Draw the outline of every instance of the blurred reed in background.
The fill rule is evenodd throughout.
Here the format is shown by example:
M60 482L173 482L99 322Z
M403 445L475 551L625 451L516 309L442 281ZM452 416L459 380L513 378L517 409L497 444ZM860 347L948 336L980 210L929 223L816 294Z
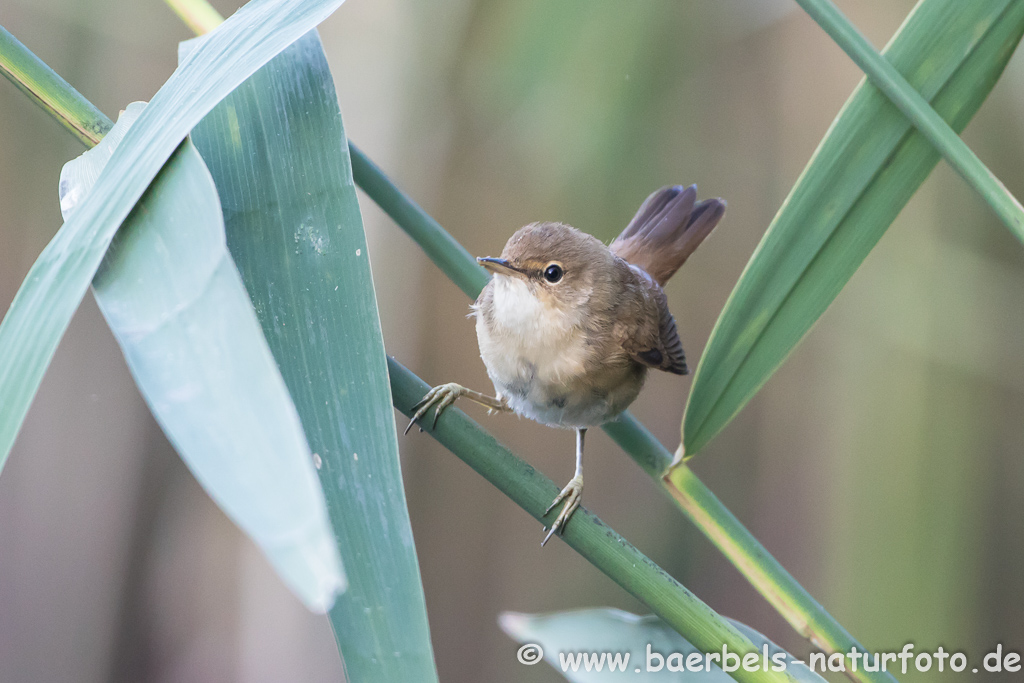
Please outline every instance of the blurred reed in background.
M616 235L648 192L664 184L697 182L702 194L730 201L725 222L668 288L687 354L696 360L733 285L774 213L861 73L821 31L788 0L623 3L606 0L351 0L320 29L334 71L348 134L475 255L495 255L515 228L535 220L563 220L606 240ZM968 651L976 661L998 643L1024 645L1023 517L1024 365L1015 350L1024 328L1024 250L966 185L941 163L818 326L693 469L839 621L873 650L898 650L904 643ZM337 681L342 668L325 619L308 615L187 474L143 405L94 303L81 308L41 389L0 483L0 681ZM602 604L642 612L641 606L561 543L539 549L539 526L430 439L411 435L401 441L404 471L441 678L447 681L557 681L555 671L517 664L514 644L496 626L499 610L538 612ZM124 0L9 0L0 7L0 22L109 115L152 94L176 65L176 42L191 35L161 3ZM808 647L603 434L590 440L587 505L721 613L746 621L800 656ZM464 297L369 200L363 205L387 349L425 379L488 387ZM81 148L7 83L0 87L0 306L5 309L32 261L61 222L55 194L59 169ZM1017 55L964 137L1015 194L1024 192L1021 155L1024 62ZM486 421L499 438L557 481L571 473L573 436L506 415ZM633 412L673 449L690 379L652 376ZM913 4L908 1L848 0L838 4L877 46L884 45Z

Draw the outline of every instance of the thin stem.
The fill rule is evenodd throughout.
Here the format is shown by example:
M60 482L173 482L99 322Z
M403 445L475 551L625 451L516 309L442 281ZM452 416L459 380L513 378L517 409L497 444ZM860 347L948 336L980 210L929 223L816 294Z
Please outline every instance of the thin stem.
M400 227L412 237L434 263L470 298L475 298L489 279L488 275L463 246L441 227L436 221L399 189L358 147L350 142L349 146L354 180L373 200L385 210Z
M197 35L202 35L211 31L224 22L223 16L205 0L165 0L166 3L185 24Z
M854 648L861 652L868 651L818 603L741 523L687 465L679 463L672 467L673 456L645 427L627 412L617 420L604 426L605 431L621 447L657 482L685 515L797 632L827 653L848 653ZM847 676L856 681L879 683L895 683L895 678L887 672L867 672L859 668L857 672L847 670Z
M665 489L715 546L732 559L737 568L759 591L774 608L802 635L827 653L848 652L854 647L864 650L838 623L830 629L831 618L820 604L783 568L764 561L767 550L749 534L739 521L697 477L684 463L673 468L663 480ZM892 680L880 675L874 680Z
M566 543L632 595L643 602L702 652L721 651L724 644L733 652L757 652L755 646L731 625L617 533L582 506L575 513L564 529L562 538ZM449 406L434 428L428 422L423 426L431 435L536 519L550 525L559 512L555 509L545 517L545 508L560 490L553 482L499 443L485 430L458 409ZM388 361L394 404L404 415L411 416L413 407L431 387L390 357ZM738 670L729 674L737 680L790 680L785 673L759 671L753 672Z
M0 72L69 131L87 147L95 146L114 124L105 115L5 29L0 25Z
M796 0L800 5L866 74L871 83L886 95L947 161L984 199L1013 233L1024 243L1024 208L1012 194L897 70L891 63L882 56L830 0Z

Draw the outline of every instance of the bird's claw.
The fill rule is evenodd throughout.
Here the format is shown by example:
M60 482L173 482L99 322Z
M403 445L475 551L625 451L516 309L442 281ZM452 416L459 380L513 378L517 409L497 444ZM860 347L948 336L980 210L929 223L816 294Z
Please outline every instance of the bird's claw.
M565 504L541 544L542 548L556 532L563 532L568 520L580 505L583 487L582 477L576 476L565 486L544 513L545 517L555 506L564 500Z
M412 408L415 412L404 432L407 436L413 425L422 419L432 406L436 406L431 428L432 430L436 427L438 419L443 411L465 392L465 388L455 383L449 383L434 387L416 404ZM421 426L420 431L424 431Z

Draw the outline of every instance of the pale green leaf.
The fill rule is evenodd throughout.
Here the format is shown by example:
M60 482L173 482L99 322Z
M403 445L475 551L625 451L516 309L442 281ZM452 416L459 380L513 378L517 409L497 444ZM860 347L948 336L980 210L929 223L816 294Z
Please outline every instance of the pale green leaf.
M0 325L0 467L4 464L32 399L57 346L99 266L114 234L163 165L188 133L217 102L280 51L320 22L341 4L342 0L252 0L209 35L209 39L183 62L153 98L103 170L92 192L42 252L27 276Z
M187 140L172 156L115 237L92 284L97 303L120 344L139 389L176 450L214 500L260 546L283 579L312 610L328 610L345 583L312 456L296 412L226 244L221 207L213 180L194 146ZM98 146L65 165L61 175L61 207L66 220L89 193L97 177L145 105L134 102Z

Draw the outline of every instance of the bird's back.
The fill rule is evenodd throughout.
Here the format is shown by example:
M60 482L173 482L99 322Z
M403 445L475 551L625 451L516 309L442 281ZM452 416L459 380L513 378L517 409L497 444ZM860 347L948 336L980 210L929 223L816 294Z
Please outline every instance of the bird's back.
M682 345L662 287L716 226L724 214L725 202L718 198L696 202L696 185L685 188L681 186L669 186L652 193L642 205L628 226L610 245L611 252L633 266L644 283L646 298L653 309L627 336L624 345L635 360L647 366L676 374L687 374L688 370Z

